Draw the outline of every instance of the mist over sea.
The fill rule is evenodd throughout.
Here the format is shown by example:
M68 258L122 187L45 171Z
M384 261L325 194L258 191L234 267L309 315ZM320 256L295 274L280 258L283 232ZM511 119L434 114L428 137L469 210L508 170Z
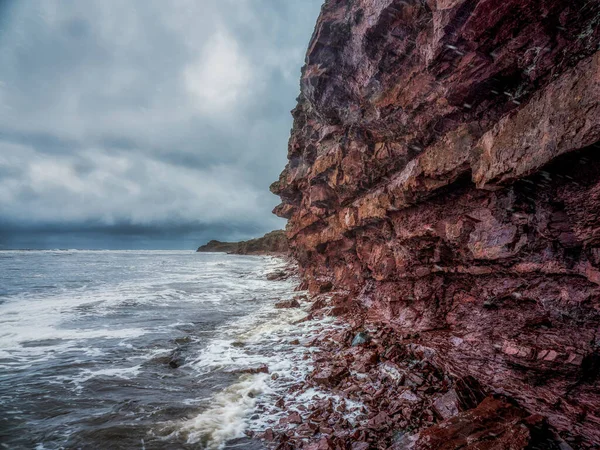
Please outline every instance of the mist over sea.
M280 412L269 406L291 385L304 376L309 367L303 355L309 350L289 342L311 333L318 324L311 322L292 325L306 315L302 309L275 309L274 302L294 296L295 280L268 281L265 275L284 266L283 260L267 257L201 254L185 251L1 251L0 256L0 443L3 448L26 449L92 448L97 449L212 448L261 448L260 444L244 437L245 429L261 430L278 420ZM262 364L267 364L271 373L243 374L238 370Z

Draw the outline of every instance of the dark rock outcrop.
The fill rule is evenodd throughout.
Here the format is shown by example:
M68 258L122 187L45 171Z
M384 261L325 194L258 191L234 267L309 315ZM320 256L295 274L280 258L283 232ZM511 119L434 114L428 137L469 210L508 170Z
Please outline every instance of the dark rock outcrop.
M221 252L233 254L248 255L277 254L288 254L288 244L285 232L281 230L277 230L271 232L260 238L244 241L232 243L233 242L222 242L213 240L198 248L197 252Z
M275 308L280 309L287 309L298 308L301 306L297 299L293 298L294 299L280 301L275 304Z
M547 450L561 450L560 445L553 440L546 429L546 425L540 416L530 416L526 412L499 398L488 397L476 408L462 413L424 431L413 446L407 441L396 444L393 448L399 450L410 448L417 450L451 450L455 449L474 450L484 449L493 450L529 448L543 448Z
M289 219L287 238L311 292L334 292L361 307L371 320L383 322L401 333L420 333L420 345L427 348L435 365L455 377L473 377L492 393L506 395L530 413L541 414L569 443L584 448L600 443L600 2L561 0L326 0L308 50L288 153L289 163L271 190L283 199L274 213ZM324 380L337 380L333 371Z

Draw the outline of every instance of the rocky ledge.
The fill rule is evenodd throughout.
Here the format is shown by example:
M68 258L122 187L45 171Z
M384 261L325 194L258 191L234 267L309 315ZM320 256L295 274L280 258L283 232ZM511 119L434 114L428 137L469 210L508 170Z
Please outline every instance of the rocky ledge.
M271 190L283 198L275 213L288 219L287 235L307 287L313 293L330 292L339 307L359 311L365 322L390 328L394 336L419 335L419 345L432 366L454 380L474 380L496 402L505 402L522 412L494 403L509 421L515 435L523 427L535 429L527 413L556 431L558 439L576 448L594 448L600 445L600 1L558 0L326 0L308 49L285 169ZM530 444L463 447L448 443L434 448L526 448ZM490 402L478 405L470 417L491 412ZM437 416L419 427L435 426Z
M254 239L248 241L234 242L224 242L213 240L198 248L197 252L220 252L243 255L260 255L271 254L284 255L289 252L286 234L283 230L277 230L271 232L260 238Z

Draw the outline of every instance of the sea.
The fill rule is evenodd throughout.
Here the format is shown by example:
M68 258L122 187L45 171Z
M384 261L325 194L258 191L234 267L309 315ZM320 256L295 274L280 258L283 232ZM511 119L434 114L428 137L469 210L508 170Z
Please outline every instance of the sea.
M316 350L305 342L316 337L324 322L304 321L308 304L292 309L277 309L275 303L298 295L296 279L267 281L267 274L284 268L285 260L267 256L243 256L185 251L100 251L58 250L54 251L0 251L0 449L261 449L261 442L246 436L266 430L316 393L311 391L287 398L311 369L309 354ZM245 370L267 365L269 373L245 373ZM286 398L286 410L273 406L282 398Z

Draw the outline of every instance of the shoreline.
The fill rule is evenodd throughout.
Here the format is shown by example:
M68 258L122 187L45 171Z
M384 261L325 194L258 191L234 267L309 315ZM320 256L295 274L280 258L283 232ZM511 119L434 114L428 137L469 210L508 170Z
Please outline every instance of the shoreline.
M250 438L260 440L267 449L290 450L297 449L320 450L350 449L355 450L384 449L455 449L469 441L469 448L510 448L532 444L548 449L567 450L572 448L548 425L546 419L521 408L514 399L486 389L472 377L455 377L436 364L435 350L424 346L419 333L399 334L392 328L379 322L370 321L367 312L350 303L337 291L308 297L307 315L301 322L315 322L316 328L300 342L304 350L304 359L310 359L306 376L279 398L274 407L280 410L280 421L261 431L246 429L245 434ZM289 258L287 263L294 266L294 276L298 277L298 291L304 283L293 260ZM297 398L306 401L298 406ZM476 447L485 444L492 447Z

